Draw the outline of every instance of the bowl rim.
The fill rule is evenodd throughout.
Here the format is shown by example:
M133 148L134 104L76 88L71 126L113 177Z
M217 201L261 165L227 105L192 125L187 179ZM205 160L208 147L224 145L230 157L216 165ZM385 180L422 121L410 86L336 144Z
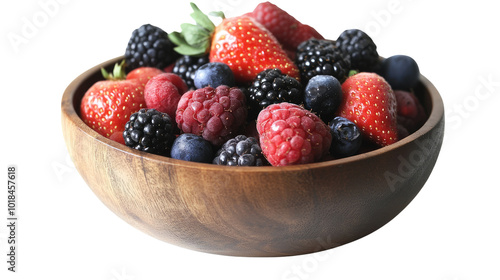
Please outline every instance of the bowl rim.
M123 59L122 55L99 64L89 69L81 74L68 85L63 94L61 102L61 109L62 117L73 123L81 132L94 139L101 144L131 156L158 162L169 165L175 165L180 167L193 168L200 168L227 172L229 169L233 172L278 172L293 171L309 169L337 167L357 161L375 157L391 150L395 150L412 142L431 131L440 121L444 115L444 105L441 96L433 84L424 76L420 74L419 81L429 93L429 98L431 109L427 120L418 130L393 144L363 153L344 158L327 160L319 162L286 166L225 166L207 163L192 162L149 153L137 150L107 138L95 131L84 123L74 105L81 102L74 103L74 97L82 82L98 71L103 67L108 67Z

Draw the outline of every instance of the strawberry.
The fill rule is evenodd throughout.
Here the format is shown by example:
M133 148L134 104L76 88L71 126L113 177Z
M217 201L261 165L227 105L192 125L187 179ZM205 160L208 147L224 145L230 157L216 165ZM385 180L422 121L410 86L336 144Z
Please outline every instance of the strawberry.
M360 129L362 134L367 138L380 146L385 146L394 143L398 140L397 127L397 106L395 94L390 86L384 78L374 73L362 72L349 77L342 85L343 100L336 114L348 119L355 123Z
M303 24L288 13L277 6L269 2L263 2L256 6L253 12L245 14L252 17L269 30L278 40L287 51L294 52L300 43L312 38L321 39L325 38L311 26Z
M163 70L153 67L140 67L131 71L126 75L126 79L129 80L135 79L139 79L142 85L143 86L147 85L146 84L151 78L164 72Z
M118 142L124 143L122 134L124 130L125 125L129 119L131 114L146 106L143 93L144 87L142 79L124 79L125 75L123 68L124 62L120 64L116 64L112 76L102 69L103 75L106 79L94 83L87 91L82 99L80 109L80 114L83 121L90 127L105 137L109 138Z
M252 82L259 73L270 68L278 68L285 74L295 78L299 80L299 71L297 67L287 54L273 34L254 19L246 15L230 18L225 18L221 12L214 13L224 20L216 27L207 16L201 12L195 4L190 3L194 11L191 15L198 25L188 24L181 25L182 32L171 32L169 35L170 40L178 45L175 50L184 55L201 55L209 53L209 60L212 62L221 62L226 64L230 67L234 74L236 81L240 83L247 83Z

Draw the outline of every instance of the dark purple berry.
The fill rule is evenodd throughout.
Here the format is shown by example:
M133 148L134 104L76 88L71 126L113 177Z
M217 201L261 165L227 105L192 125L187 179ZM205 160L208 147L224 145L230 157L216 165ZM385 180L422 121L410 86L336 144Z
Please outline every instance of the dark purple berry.
M408 56L404 55L395 55L386 59L382 62L381 69L381 74L391 86L395 90L410 90L415 87L419 79L420 74L418 65L414 59Z
M335 77L328 75L318 75L310 79L305 89L304 98L304 107L309 110L315 113L326 123L334 117L336 111L342 100L342 95L341 84Z
M264 165L264 158L260 146L255 138L251 137L247 137L243 135L239 135L227 141L216 154L215 158L213 159L213 163L218 165L239 166L260 166Z
M171 157L177 159L195 162L207 163L211 163L213 156L213 148L211 143L206 140L201 136L189 133L185 133L178 136L175 140L172 146L171 153Z
M359 129L354 123L347 119L342 117L335 117L329 124L330 130L332 137L332 142L330 148L330 153L335 157L341 158L351 156L356 154L360 148L362 143L362 136Z
M231 87L235 86L235 80L234 75L232 71L227 64L222 63L218 62L212 62L201 65L195 73L194 80L194 86L199 89L209 86L215 88L221 85Z

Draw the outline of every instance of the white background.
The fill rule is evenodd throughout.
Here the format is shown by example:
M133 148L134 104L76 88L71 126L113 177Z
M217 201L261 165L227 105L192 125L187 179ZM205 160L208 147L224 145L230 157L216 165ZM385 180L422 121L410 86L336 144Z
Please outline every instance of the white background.
M0 279L91 279L95 280L210 279L433 279L439 280L500 279L500 241L499 141L498 113L500 86L498 27L500 22L492 1L416 1L404 0L354 1L273 1L298 19L313 26L327 38L334 39L346 28L361 28L374 39L382 56L408 54L418 62L421 72L434 83L444 99L447 118L446 135L439 159L426 185L408 207L390 223L367 237L338 248L308 255L276 258L250 258L219 256L187 250L154 239L125 223L103 206L86 185L69 161L61 130L60 101L65 87L77 76L94 65L123 54L131 32L144 23L154 24L169 32L180 29L181 22L191 22L189 1L136 1L29 0L25 1L2 1L0 5L1 137L1 183L6 184L7 165L14 164L18 166L18 273L7 272L6 185L0 188ZM199 0L198 5L204 12L223 9L227 16L234 16L253 10L258 0Z

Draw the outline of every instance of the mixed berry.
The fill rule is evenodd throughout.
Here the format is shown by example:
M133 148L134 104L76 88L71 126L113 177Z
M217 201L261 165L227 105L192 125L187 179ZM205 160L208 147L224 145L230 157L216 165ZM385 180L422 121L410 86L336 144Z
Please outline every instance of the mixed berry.
M252 11L239 16L227 18L220 12L210 13L223 19L217 26L192 2L194 24L182 24L180 32L168 32L147 23L133 31L126 48L124 60L112 69L103 69L104 80L97 82L88 89L81 102L80 116L87 125L105 137L141 151L182 160L232 166L282 166L311 163L347 157L392 144L419 129L427 119L427 114L414 90L417 85L420 74L417 63L410 56L398 55L380 59L375 42L359 28L346 30L333 40L325 38L311 26L302 23L274 4L264 1Z
M248 87L247 96L247 103L253 119L255 119L261 110L272 104L287 102L297 104L303 103L303 89L301 83L296 79L282 73L280 69L275 68L273 69L268 69L261 72L256 76L252 84Z
M224 143L220 149L217 152L214 159L213 158L213 163L218 165L239 166L263 166L266 161L262 153L262 150L257 139L253 137L244 135L238 135Z
M126 145L134 148L143 151L160 155L169 155L169 151L175 135L174 124L168 114L160 112L154 109L141 109L137 112L132 114L124 129L123 136Z

